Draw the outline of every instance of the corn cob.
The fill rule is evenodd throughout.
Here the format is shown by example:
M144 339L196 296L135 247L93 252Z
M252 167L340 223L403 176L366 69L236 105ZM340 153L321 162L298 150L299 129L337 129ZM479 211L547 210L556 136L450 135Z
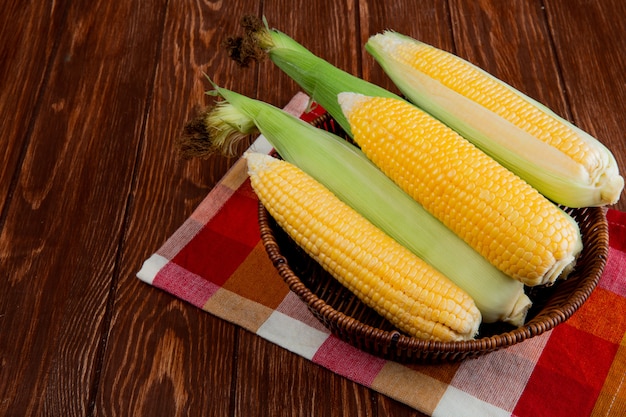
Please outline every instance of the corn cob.
M541 104L468 62L454 55L398 33L388 31L371 37L366 44L366 50L371 53L396 85L408 99L456 130L477 146L514 172L556 203L572 207L598 206L616 203L625 184L620 174L613 154L596 139L556 114Z
M572 218L549 201L536 190L435 118L406 102L389 98L369 97L353 93L340 93L339 102L351 126L355 141L366 155L406 192L492 263L508 275L530 286L551 284L560 276L565 277L571 271L582 248L581 236L577 225Z
M252 121L283 159L295 165L321 183L340 199L388 235L439 271L469 294L474 300L482 315L482 320L488 323L503 321L518 326L523 324L531 302L524 292L523 284L510 278L491 264L421 206L378 169L359 149L333 134L317 128L273 106L241 95L226 89L215 86L213 94L225 98L213 110L189 124L198 128L187 133L181 141L182 147L191 149L193 155L199 156L198 145L208 146L208 153L219 148L230 149L233 142L243 138L250 133L247 128Z
M391 322L399 329L416 338L444 341L469 340L477 333L481 315L470 296L442 275L382 232L337 198L326 188L292 164L261 153L245 153L252 186L261 201L280 226L320 265L361 300Z

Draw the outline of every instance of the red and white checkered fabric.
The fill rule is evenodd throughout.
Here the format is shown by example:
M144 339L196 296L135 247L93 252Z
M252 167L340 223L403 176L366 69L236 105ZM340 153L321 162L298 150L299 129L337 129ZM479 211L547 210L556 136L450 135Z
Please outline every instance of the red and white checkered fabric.
M610 245L608 262L601 281L586 303L566 322L549 332L509 348L475 359L453 364L407 366L371 356L337 339L313 317L304 304L291 292L270 263L260 240L257 216L257 199L249 184L244 160L239 160L209 194L192 215L156 253L146 260L137 277L223 319L236 324L272 342L352 380L433 416L513 416L526 417L621 416L626 415L626 213L608 209ZM320 114L302 114L309 98L298 93L285 109L306 119ZM261 150L268 153L271 149L262 137L254 144Z

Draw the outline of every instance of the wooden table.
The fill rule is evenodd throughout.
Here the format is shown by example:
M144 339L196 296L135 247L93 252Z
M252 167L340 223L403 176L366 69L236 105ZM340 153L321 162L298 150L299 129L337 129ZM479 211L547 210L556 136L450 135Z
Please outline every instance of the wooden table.
M206 103L204 71L220 85L283 107L299 88L268 62L245 69L238 68L219 45L228 34L240 34L239 19L245 13L264 14L270 22L337 66L389 88L394 88L361 46L368 36L384 29L394 29L460 55L538 99L594 135L612 149L622 169L626 169L624 104L626 100L626 3L621 0L451 1L302 1L248 0L205 2L155 0L150 2L62 1L4 2L0 19L0 108L2 137L0 175L0 412L4 416L345 416L417 416L414 410L351 382L138 280L135 275L145 258L155 251L190 214L234 160L183 161L174 152L174 141L196 106ZM614 208L626 210L625 194Z

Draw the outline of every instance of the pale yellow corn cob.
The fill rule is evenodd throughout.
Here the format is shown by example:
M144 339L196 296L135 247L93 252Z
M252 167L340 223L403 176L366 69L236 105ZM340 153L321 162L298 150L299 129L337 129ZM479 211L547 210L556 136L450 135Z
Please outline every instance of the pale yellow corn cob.
M519 95L513 93L506 85L491 77L485 77L480 69L457 57L442 50L423 43L407 43L399 44L396 50L399 59L413 66L428 75L439 80L443 84L455 91L489 109L544 142L559 149L575 161L581 164L591 172L598 168L597 156L592 152L590 144L582 141L571 128L561 123L557 119L542 111Z
M528 182L553 201L571 207L599 206L616 203L625 184L612 153L595 138L561 117L540 103L467 61L447 52L398 33L389 31L371 37L365 45L404 94L414 103L460 133L470 141Z
M574 220L525 182L435 118L406 102L392 98L368 97L353 93L340 93L339 101L350 123L354 138L365 154L404 190L471 246L506 274L530 286L551 283L570 272L582 247L580 232Z
M336 197L326 188L292 164L260 153L245 153L252 186L261 201L278 224L318 263L366 304L374 309L399 329L414 337L444 341L472 339L477 332L482 316L470 296L449 280L381 231Z

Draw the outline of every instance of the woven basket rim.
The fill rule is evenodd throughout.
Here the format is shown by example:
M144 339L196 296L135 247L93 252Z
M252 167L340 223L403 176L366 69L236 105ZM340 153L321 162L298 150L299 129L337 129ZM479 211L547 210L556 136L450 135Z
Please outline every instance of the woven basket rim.
M513 345L551 330L568 319L588 298L597 285L605 265L608 252L608 225L604 211L600 208L584 208L588 215L593 219L586 229L592 230L595 244L586 246L584 250L593 251L592 261L594 265L586 265L586 269L591 269L586 275L578 278L580 283L570 295L564 304L530 320L522 326L500 334L480 337L474 340L442 342L413 338L396 330L391 331L380 329L359 321L332 307L310 290L289 266L289 260L282 254L270 222L271 217L263 205L259 203L259 222L262 240L268 255L279 273L292 292L305 302L311 310L325 320L347 333L366 339L375 344L380 343L388 345L398 351L444 354L462 354L461 359L467 355L473 357Z

